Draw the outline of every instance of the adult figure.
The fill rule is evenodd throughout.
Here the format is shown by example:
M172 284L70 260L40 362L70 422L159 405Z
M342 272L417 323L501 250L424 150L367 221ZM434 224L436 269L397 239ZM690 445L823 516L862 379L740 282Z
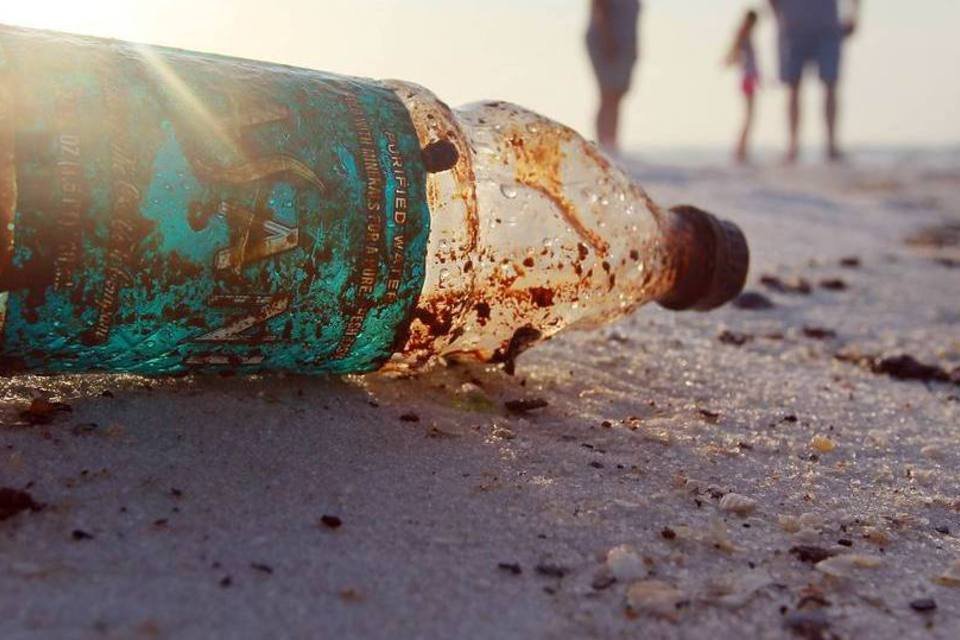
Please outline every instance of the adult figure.
M638 55L638 23L641 9L640 0L591 0L590 23L586 38L590 58L599 85L600 103L596 118L597 139L603 149L611 153L618 153L618 132L620 105L630 87L632 74Z
M786 161L795 162L799 154L800 92L803 73L808 66L815 64L824 87L824 112L827 134L827 155L832 161L842 158L837 142L838 99L837 95L843 40L856 30L860 0L846 0L848 7L847 19L841 19L840 0L769 0L778 20L781 80L789 87L789 144Z

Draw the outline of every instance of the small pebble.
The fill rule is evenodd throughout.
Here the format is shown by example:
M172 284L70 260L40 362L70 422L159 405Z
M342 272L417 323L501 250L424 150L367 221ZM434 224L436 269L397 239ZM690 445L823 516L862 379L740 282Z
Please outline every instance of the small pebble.
M816 564L815 568L822 573L836 577L848 577L856 571L860 569L873 569L878 567L883 563L879 557L856 554L846 554L832 557L821 561Z
M942 460L945 456L944 450L939 446L931 444L921 448L920 453L926 458L934 460Z
M609 550L606 559L606 564L612 576L618 580L623 581L631 581L645 576L647 572L642 559L633 547L628 545L620 545Z
M778 518L778 523L782 530L788 533L795 533L801 529L801 524L799 520L796 516L788 515L780 515Z
M683 593L674 586L659 580L647 580L633 583L627 591L627 603L632 610L672 620L677 620L677 610L684 598Z
M721 510L733 513L741 516L745 516L750 514L756 510L757 502L753 499L743 495L734 493L727 493L720 499L719 506Z
M834 451L836 448L836 443L825 436L817 435L811 439L811 447L815 450L821 453L828 453Z
M890 542L890 537L888 533L875 527L868 527L864 530L863 537L864 539L877 546L887 546Z

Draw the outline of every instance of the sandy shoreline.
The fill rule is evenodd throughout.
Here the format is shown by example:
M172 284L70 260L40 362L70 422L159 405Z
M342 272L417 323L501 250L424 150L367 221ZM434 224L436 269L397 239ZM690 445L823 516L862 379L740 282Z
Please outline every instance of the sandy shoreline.
M935 581L960 557L960 385L899 381L834 357L836 353L908 354L949 371L960 365L960 262L960 247L903 241L926 227L960 222L960 169L910 162L901 166L738 170L637 165L634 172L658 202L693 202L743 225L755 256L749 286L776 304L769 310L726 309L707 315L674 315L649 307L608 330L567 334L521 356L515 378L494 370L455 367L413 380L295 378L154 380L100 377L1 380L5 424L0 431L0 486L24 489L46 508L0 520L0 637L174 637L553 638L589 637L738 638L826 637L857 638L953 638L960 635L960 590ZM45 425L20 425L19 413L40 390L72 407ZM811 284L809 295L779 292L759 282L762 275ZM606 563L607 552L622 544L639 560L636 568ZM506 400L544 399L549 405L520 415L504 409ZM730 492L750 499L738 510L720 508Z

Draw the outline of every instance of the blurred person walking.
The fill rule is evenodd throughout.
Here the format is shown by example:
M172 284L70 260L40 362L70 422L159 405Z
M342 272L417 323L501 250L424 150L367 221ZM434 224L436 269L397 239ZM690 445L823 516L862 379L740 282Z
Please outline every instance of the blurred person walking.
M789 142L786 161L791 163L796 162L799 152L800 102L801 81L805 68L815 63L825 90L824 109L827 133L827 156L831 161L843 158L837 143L837 122L838 108L837 87L844 39L855 32L859 10L860 0L845 0L849 5L849 18L841 20L840 0L769 0L778 20L781 80L789 87Z
M638 25L641 9L640 0L591 0L591 11L589 28L586 37L587 46L594 71L599 85L600 103L596 118L596 125L598 142L605 151L614 154L618 153L618 131L620 104L630 88L631 78L638 55Z
M749 10L744 17L726 59L727 64L731 66L738 65L741 71L741 80L740 87L745 103L745 112L744 121L735 151L735 159L738 163L745 164L749 159L749 141L754 120L755 102L755 96L759 83L760 77L753 37L758 18L757 11Z

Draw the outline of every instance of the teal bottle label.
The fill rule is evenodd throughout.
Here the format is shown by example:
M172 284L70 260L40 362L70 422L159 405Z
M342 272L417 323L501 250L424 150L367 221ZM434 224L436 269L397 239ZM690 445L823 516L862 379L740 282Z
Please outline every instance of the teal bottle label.
M409 114L394 93L378 84L287 67L92 39L0 27L0 174L13 167L14 185L0 181L0 197L8 203L1 277L6 304L2 340L3 367L9 371L123 371L157 375L226 368L232 371L361 372L378 368L401 342L423 284L429 219L421 151Z

